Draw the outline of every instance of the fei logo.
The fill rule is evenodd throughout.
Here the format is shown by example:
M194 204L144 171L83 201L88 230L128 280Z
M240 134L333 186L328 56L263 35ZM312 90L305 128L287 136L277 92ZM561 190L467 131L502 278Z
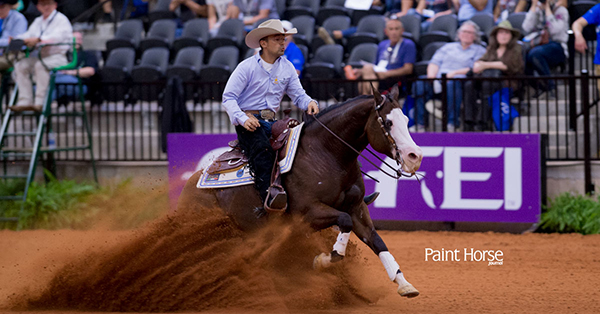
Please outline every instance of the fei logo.
M522 147L476 147L422 146L423 156L422 168L427 170L417 172L425 177L421 179L420 192L422 200L430 209L453 210L478 210L493 211L502 208L508 211L516 211L522 208L523 202L523 184ZM369 171L367 174L381 181L375 184L375 191L381 192L381 196L374 203L375 208L396 208L398 204L398 193L404 193L400 200L405 199L409 190L414 189L418 184L414 177L408 178L404 177L397 181L378 171ZM486 190L498 190L495 197L490 197ZM472 171L462 168L473 168L472 164L481 171ZM385 161L390 164L395 164L388 156ZM364 180L370 180L369 176L365 176ZM410 195L412 199L418 195ZM494 174L495 180L491 179Z

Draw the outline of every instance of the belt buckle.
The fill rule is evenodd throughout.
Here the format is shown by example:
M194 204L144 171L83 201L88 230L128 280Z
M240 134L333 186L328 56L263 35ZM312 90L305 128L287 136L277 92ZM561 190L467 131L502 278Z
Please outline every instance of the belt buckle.
M260 113L261 117L265 120L273 120L275 116L275 113L273 111L266 109L265 110L261 110Z

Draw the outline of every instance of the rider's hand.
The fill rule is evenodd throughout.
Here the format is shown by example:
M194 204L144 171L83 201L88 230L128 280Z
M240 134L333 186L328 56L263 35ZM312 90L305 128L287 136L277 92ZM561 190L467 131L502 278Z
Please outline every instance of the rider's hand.
M318 114L319 113L319 109L318 105L315 101L311 101L308 106L307 113L310 115Z
M249 119L245 121L243 127L249 131L254 132L259 126L260 128L260 124L258 120L255 116L251 115L248 115Z

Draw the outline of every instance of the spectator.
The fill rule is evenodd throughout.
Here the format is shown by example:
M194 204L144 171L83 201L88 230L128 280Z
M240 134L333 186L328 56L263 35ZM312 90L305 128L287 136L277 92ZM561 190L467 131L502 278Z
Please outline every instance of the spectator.
M63 70L58 72L55 79L57 86L56 93L56 97L61 103L61 99L66 99L67 102L72 99L79 97L79 91L77 87L72 85L78 83L77 75L82 79L83 89L83 93L87 95L87 85L98 70L98 60L95 54L89 51L82 50L82 34L78 32L74 32L73 35L79 48L77 51L77 69L69 70ZM60 86L58 84L70 84Z
M173 12L180 8L180 20L183 22L199 17L208 17L207 9L207 5L205 0L171 0L169 6L169 10Z
M386 23L385 33L388 39L382 41L378 47L376 64L365 63L361 69L353 69L349 78L362 78L366 80L374 80L378 78L379 82L374 82L373 85L376 89L386 90L397 84L400 79L413 73L413 66L416 60L416 44L409 39L404 39L402 36L404 30L401 21L397 19L389 19ZM372 94L370 82L361 82L359 85L359 91L363 94Z
M593 7L581 17L575 21L572 25L572 29L574 33L575 37L575 49L581 53L583 53L588 49L587 44L582 32L585 27L590 24L593 25L600 25L600 4L598 4ZM600 45L597 45L595 55L594 57L595 73L600 73ZM597 42L600 42L600 29L596 26L597 36ZM600 90L600 80L598 80L598 87Z
M49 69L68 64L66 53L70 48L69 44L44 47L30 54L29 58L23 59L16 63L14 73L19 92L17 103L11 109L15 111L32 110L37 111L41 111L48 86L50 74ZM72 43L72 27L67 17L56 10L57 6L57 2L53 0L39 0L36 6L42 15L35 19L27 31L17 37L23 40L28 47L33 48L41 44ZM30 75L35 76L36 86L35 101L32 95L33 90Z
M331 36L324 27L318 27L317 32L318 36L327 44L335 44L335 40L333 39L340 40L343 38L347 38L356 33L358 27L352 26L344 30L332 30ZM372 2L371 8L375 7L379 7L383 5L382 1L376 0ZM390 3L390 6L393 7L399 6L400 0L388 0ZM397 12L397 10L392 10L392 12ZM392 3L390 2L397 2L399 4ZM385 6L388 7L388 5Z
M271 19L279 19L279 15L278 15L274 0L233 0L232 9L232 14L243 20L245 25L251 26L259 20L268 18Z
M499 0L496 5L494 9L494 18L497 23L506 20L509 15L513 13L524 12L526 9L528 2L527 0Z
M564 63L568 55L568 49L567 44L568 40L569 16L568 10L565 6L567 0L546 0L545 4L537 0L532 0L531 8L527 14L523 23L523 29L528 35L523 39L533 47L527 52L525 73L528 75L533 75L534 71L543 76L547 76L551 74L550 69ZM543 84L535 84L536 92L534 96L538 97L545 91L549 91L549 96L554 96L555 81L549 79L546 86ZM543 36L543 32L547 32L548 36ZM545 43L544 37L549 41Z
M304 55L299 47L295 43L292 36L287 36L286 39L284 56L293 64L299 77L301 77L301 73L303 69L305 62ZM285 31L288 32L294 28L291 22L283 20L281 21Z
M237 18L237 16L233 13L232 0L206 0L209 29L213 37L218 33L218 29L223 21L230 18Z
M485 52L485 48L480 45L479 27L474 23L470 21L465 21L457 32L458 42L448 43L437 50L428 65L427 70L427 78L440 78L443 73L446 73L447 78L456 78L465 77L466 75L474 65L474 62L483 56ZM426 122L429 114L425 112L425 102L431 99L434 93L437 94L441 93L442 87L439 81L435 81L433 88L430 82L422 81L417 81L413 86L413 93L417 108L416 128L421 131L425 130ZM458 81L448 80L447 85L448 94L447 96L448 110L448 131L454 131L459 125L460 106L462 99L462 84Z
M457 8L459 8L458 13L458 19L459 23L463 23L465 21L470 19L477 13L486 13L493 14L494 8L494 0L453 0Z
M27 20L22 14L15 10L10 9L19 1L15 0L0 0L0 48L8 47L10 37L15 37L26 32L27 28ZM6 56L0 56L0 71L4 71L10 68L12 65L6 58Z
M517 43L520 33L518 30L514 29L509 21L503 21L491 31L488 46L486 52L482 58L475 62L473 69L474 77L491 77L510 76L522 74L524 67L521 46ZM484 80L474 80L465 82L464 91L465 89L465 103L464 110L465 122L464 129L467 131L482 131L487 130L491 116L490 107L487 103L488 97L504 87L515 87L514 81L509 81L505 82ZM477 95L482 101L481 105L476 104Z

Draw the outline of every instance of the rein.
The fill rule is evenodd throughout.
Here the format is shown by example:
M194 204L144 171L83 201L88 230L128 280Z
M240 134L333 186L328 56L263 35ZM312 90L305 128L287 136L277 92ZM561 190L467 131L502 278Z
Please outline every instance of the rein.
M362 157L384 174L392 178L397 179L401 178L402 176L409 177L415 176L412 174L408 174L402 171L402 167L404 166L404 162L399 151L395 142L389 133L385 129L382 118L379 112L386 100L386 96L382 95L383 98L381 103L375 106L375 110L378 116L378 121L381 127L384 134L390 143L391 147L396 150L396 160L399 165L401 165L400 169L396 169L390 165L368 148L365 149L388 167L394 171L394 174L392 174L383 169L369 159L336 134L329 128L324 124L315 116L312 117L325 129L336 138L360 156ZM361 170L361 174L362 173L367 176L373 180L379 183L379 181ZM400 161L397 161L399 157Z

